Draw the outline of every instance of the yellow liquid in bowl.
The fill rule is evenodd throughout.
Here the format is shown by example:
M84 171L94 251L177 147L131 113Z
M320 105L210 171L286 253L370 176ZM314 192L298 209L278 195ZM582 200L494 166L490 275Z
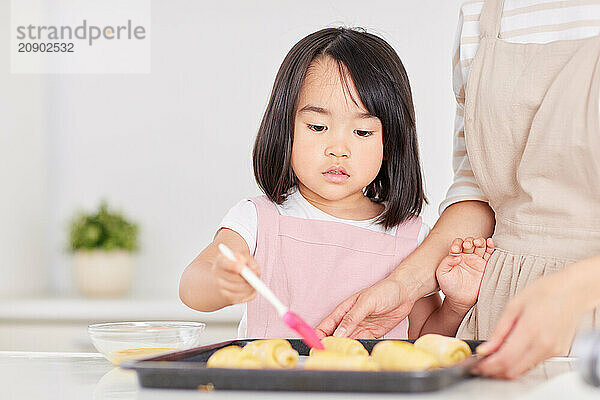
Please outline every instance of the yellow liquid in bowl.
M150 356L168 352L176 350L175 348L134 348L130 349L119 350L112 353L107 357L110 361L117 365L124 361L132 360L136 359L145 358Z

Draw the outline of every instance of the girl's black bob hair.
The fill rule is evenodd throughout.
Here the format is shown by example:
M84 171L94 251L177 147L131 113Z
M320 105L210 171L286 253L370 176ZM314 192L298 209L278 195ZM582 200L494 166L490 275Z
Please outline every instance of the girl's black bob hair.
M345 71L350 75L362 102L369 112L381 120L383 131L383 163L377 176L364 190L365 195L376 202L385 202L386 208L377 222L388 228L395 226L414 216L419 215L426 200L424 193L418 150L414 110L410 85L405 69L398 55L386 41L363 30L339 27L323 29L307 36L294 45L285 58L277 74L269 101L256 138L253 153L253 164L256 181L270 200L278 204L283 202L289 190L298 183L291 166L291 159L294 125L299 93L309 66L316 58L326 56L336 60L341 74Z

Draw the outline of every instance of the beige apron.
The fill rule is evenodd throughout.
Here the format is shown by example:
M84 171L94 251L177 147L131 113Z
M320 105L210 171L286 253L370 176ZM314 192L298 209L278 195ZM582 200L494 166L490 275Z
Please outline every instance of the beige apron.
M600 70L600 37L538 44L524 44L508 43L498 38L504 0L486 0L480 18L481 41L466 86L465 138L468 155L475 177L496 215L494 239L497 247L486 268L477 303L462 322L457 336L468 339L488 339L509 299L539 277L556 271L572 262L600 254L600 110L599 106ZM600 326L600 313L598 308L584 318L579 329Z

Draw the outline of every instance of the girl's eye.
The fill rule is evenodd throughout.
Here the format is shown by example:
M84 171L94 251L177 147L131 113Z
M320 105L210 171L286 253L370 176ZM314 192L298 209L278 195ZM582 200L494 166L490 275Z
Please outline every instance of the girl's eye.
M315 132L323 132L328 128L325 126L319 125L307 124L309 129Z
M368 137L372 135L373 135L373 133L372 131L358 130L354 130L354 133L361 137Z

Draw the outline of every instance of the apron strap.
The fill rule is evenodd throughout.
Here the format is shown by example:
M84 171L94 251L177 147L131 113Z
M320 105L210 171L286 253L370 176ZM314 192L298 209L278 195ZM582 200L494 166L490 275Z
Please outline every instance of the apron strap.
M494 38L494 39L499 37L501 20L504 4L504 0L485 0L482 11L480 15L479 25L480 31L480 37Z
M258 226L257 242L264 239L271 234L277 234L279 231L279 219L280 215L276 205L265 195L249 198L249 200L253 202L256 207L258 222L257 226Z

